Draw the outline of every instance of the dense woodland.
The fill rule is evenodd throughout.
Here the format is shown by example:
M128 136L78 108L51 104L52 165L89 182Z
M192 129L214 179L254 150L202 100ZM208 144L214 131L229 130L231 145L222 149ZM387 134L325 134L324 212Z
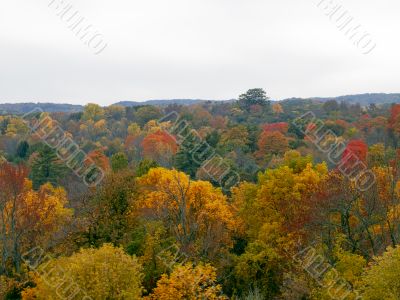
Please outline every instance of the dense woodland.
M45 112L34 115L35 125L45 118L53 120L50 129L58 124L87 156L82 163L89 159L105 172L98 185L87 186L40 136L34 132L22 115L8 114L0 116L0 299L335 299L400 299L400 129L400 104L371 104L367 106L336 101L300 100L270 101L262 89L252 89L239 96L239 101L219 102L203 102L190 105L137 106L133 107L86 105L82 112ZM365 188L359 188L357 171L362 164L375 179ZM323 150L339 143L346 145L334 160ZM213 177L206 170L212 156L222 160L213 165ZM227 170L238 179L228 183L220 179ZM301 117L310 112L318 117L310 120Z

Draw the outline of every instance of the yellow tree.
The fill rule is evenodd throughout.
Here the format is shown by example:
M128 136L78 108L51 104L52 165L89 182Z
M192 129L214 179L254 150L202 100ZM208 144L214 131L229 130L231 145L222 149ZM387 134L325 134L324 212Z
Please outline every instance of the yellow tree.
M22 299L27 300L35 299L42 300L69 299L128 299L133 300L141 298L142 291L141 280L142 280L141 267L136 258L128 255L120 248L116 248L109 244L105 244L99 249L83 249L69 257L62 257L55 259L45 257L41 260L44 262L36 269L36 275L34 279L36 287L25 290L22 294Z
M254 207L255 214L260 217L261 225L266 221L273 222L278 222L287 230L301 230L301 226L306 222L310 211L309 197L324 177L327 172L327 168L325 164L319 164L314 167L311 163L307 163L303 170L297 173L293 169L288 166L283 166L272 170L268 170L259 176L259 187Z
M273 113L278 115L280 114L284 112L284 111L282 107L279 103L274 104L272 106L272 111L275 112Z
M400 247L398 246L395 248L389 247L383 255L375 258L374 262L370 266L362 277L362 284L360 289L362 292L363 299L369 300L392 299L400 299Z
M0 273L5 271L5 262L11 259L17 272L20 270L21 260L21 254L35 246L39 246L43 248L47 248L57 232L61 230L63 226L69 222L73 214L71 209L66 208L67 202L66 192L61 188L55 188L49 184L41 186L37 192L32 189L32 182L26 179L27 171L23 166L15 166L5 163L0 168L0 222L1 238L0 242L2 267Z
M249 237L255 238L259 237L260 229L267 223L273 224L278 222L286 232L299 231L309 217L311 207L310 198L314 191L324 179L327 173L327 168L325 164L312 165L310 157L301 157L297 151L291 151L286 154L281 166L275 169L269 169L259 176L257 184L243 183L232 190L232 195L233 201L238 210L239 214L244 221Z
M291 151L285 158L282 165L276 169L270 169L259 175L258 184L243 183L232 190L232 197L246 233L248 242L243 254L237 258L234 270L234 286L238 295L242 296L252 290L260 290L263 297L267 299L272 299L282 292L281 288L284 282L284 273L288 271L288 266L290 262L287 257L294 247L298 239L304 236L304 225L310 216L310 205L309 198L312 192L323 179L327 171L326 165L322 164L314 166L308 162L309 158L300 156Z
M365 258L357 254L344 250L341 244L345 241L344 236L338 235L335 241L335 245L333 251L333 255L335 263L329 268L327 268L323 274L321 274L320 284L315 285L311 292L311 299L320 300L343 299L355 300L360 299L359 292L355 288L360 285L361 280L361 276L367 264ZM313 261L310 255L305 261L309 262ZM310 271L313 268L308 267ZM314 264L317 260L315 258Z
M220 145L230 151L234 149L240 148L244 148L249 142L249 134L246 127L243 125L239 125L226 130L221 136Z
M90 120L97 121L101 119L105 116L105 112L103 108L97 104L89 103L84 107L84 111L82 117L82 119L86 121Z
M22 135L27 134L29 133L29 129L28 127L21 118L11 118L7 127L6 131L6 135L9 136L13 137L17 135Z
M230 237L235 226L235 222L231 207L228 203L226 198L219 189L214 188L209 182L201 181L191 181L188 175L182 172L160 168L153 168L145 175L139 179L139 184L142 189L142 197L141 206L143 213L149 214L153 217L163 221L165 225L181 246L183 251L189 254L212 257L218 252L220 247L228 247L232 244Z
M39 191L33 191L31 181L26 181L24 194L22 195L21 200L16 207L17 223L16 229L17 229L19 238L22 244L20 251L26 251L31 248L39 245L43 248L46 248L54 238L55 234L63 229L63 226L69 223L73 215L72 209L66 208L68 202L65 190L61 187L55 188L50 184L46 184L40 187Z
M229 299L221 294L221 286L216 283L216 269L209 264L203 265L201 264L195 267L189 263L181 266L177 266L169 276L164 274L158 282L156 287L151 295L144 299L151 300L181 300L186 299L190 300L205 299Z

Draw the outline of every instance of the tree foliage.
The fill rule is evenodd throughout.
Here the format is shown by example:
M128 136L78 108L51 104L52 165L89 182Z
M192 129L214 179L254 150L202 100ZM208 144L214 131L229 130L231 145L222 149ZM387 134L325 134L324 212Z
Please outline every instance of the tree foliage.
M37 299L49 300L58 299L59 295L66 297L72 296L75 291L71 288L78 289L78 293L74 296L79 298L90 297L94 299L140 299L142 292L141 279L142 281L141 267L136 258L128 255L120 248L116 248L108 244L104 244L100 249L83 249L69 257L60 257L56 259L50 259L38 267L38 271L46 274L42 277L38 276L34 277L35 287L24 291L22 295L24 300ZM68 288L68 284L73 284L78 284ZM52 268L54 272L49 272Z
M143 211L164 222L165 226L176 239L183 251L188 254L194 256L198 255L212 258L216 256L221 245L229 246L231 243L230 233L234 230L235 222L232 209L228 203L226 198L221 191L213 187L209 182L199 181L191 181L187 175L181 172L159 168L153 168L145 175L139 179L139 183L142 187L142 198L141 207L147 210Z
M221 295L221 286L216 283L216 270L210 265L199 265L194 267L189 263L184 265L176 267L170 275L163 275L157 284L157 286L152 294L145 299L163 300L184 299L189 299L193 300L198 299L228 299Z

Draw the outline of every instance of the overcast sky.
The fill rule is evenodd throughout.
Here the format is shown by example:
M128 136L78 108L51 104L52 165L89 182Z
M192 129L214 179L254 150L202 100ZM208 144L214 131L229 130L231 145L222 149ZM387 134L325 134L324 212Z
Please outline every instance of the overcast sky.
M98 55L81 41L55 11L56 2L49 6L50 0L0 0L0 103L11 102L63 102L81 104L92 102L104 105L123 100L135 100L185 98L214 99L231 99L250 88L262 86L273 100L294 97L332 96L372 92L400 92L400 41L399 37L400 21L399 14L400 0L366 0L338 1L347 11L376 44L371 53L364 55L326 15L319 0L108 0L66 0L93 28L102 34L107 47Z

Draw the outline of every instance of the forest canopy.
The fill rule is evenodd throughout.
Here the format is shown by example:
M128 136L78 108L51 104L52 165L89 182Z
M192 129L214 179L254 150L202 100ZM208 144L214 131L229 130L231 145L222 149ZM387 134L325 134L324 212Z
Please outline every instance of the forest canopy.
M265 90L255 88L241 94L236 101L219 102L207 101L154 105L114 105L103 107L93 103L74 111L58 110L28 114L6 113L0 116L0 299L192 299L361 299L400 299L400 168L400 104L357 104L345 100L293 99L271 102Z

